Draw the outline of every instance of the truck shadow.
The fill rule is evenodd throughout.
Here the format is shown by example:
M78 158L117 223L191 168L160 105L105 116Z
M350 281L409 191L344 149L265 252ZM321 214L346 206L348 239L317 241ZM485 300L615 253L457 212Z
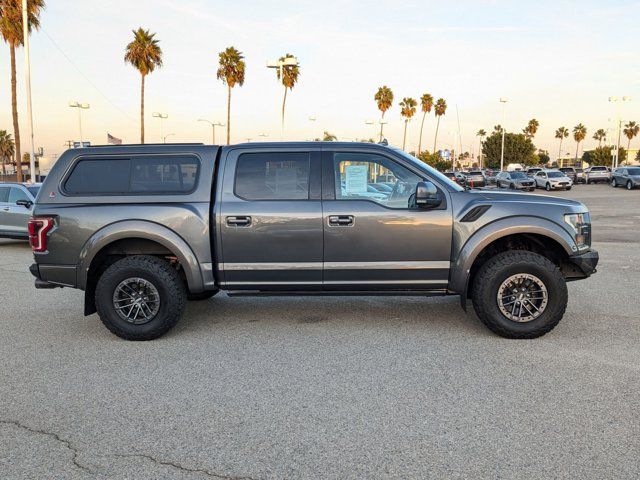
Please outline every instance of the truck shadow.
M469 301L467 314L461 309L458 296L446 297L362 297L358 296L346 297L254 297L232 298L224 294L219 294L211 299L199 302L189 302L184 315L175 331L185 330L190 331L210 330L212 323L220 327L227 327L250 323L261 323L275 325L298 325L302 327L326 324L360 326L387 326L412 324L426 327L432 331L455 330L459 332L466 331L477 333L486 331L476 317Z

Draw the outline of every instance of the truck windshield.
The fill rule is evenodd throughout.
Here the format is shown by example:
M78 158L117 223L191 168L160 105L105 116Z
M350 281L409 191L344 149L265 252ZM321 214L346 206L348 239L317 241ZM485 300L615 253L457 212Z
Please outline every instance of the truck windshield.
M392 148L395 152L414 165L420 169L427 172L436 179L443 184L445 184L453 190L458 191L463 191L465 190L442 173L425 163L419 160L413 156L397 148Z

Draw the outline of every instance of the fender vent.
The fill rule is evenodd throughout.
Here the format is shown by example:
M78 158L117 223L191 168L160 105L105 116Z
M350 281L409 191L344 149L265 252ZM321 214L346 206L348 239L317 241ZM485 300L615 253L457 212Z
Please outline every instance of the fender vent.
M489 205L481 205L472 208L469 212L468 211L460 221L463 222L472 222L476 220L482 216L491 206Z

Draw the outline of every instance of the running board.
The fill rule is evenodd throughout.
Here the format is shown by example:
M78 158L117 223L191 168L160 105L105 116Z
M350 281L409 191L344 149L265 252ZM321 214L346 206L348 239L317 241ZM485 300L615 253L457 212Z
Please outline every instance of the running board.
M249 290L236 290L226 291L227 295L231 297L250 296L428 296L426 297L451 295L452 293L445 289L439 290L382 290L370 291L364 290L360 291L346 290L326 290L318 291L314 290L288 291L271 291Z

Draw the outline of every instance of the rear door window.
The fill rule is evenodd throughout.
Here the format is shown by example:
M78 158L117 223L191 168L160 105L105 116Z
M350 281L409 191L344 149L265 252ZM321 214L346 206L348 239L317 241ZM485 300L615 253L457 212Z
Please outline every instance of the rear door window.
M0 186L0 203L6 203L8 198L10 187L2 186Z
M310 154L306 152L268 152L266 153L247 153L239 156L236 169L235 184L235 193L238 197L248 200L304 200L309 199L310 165Z

